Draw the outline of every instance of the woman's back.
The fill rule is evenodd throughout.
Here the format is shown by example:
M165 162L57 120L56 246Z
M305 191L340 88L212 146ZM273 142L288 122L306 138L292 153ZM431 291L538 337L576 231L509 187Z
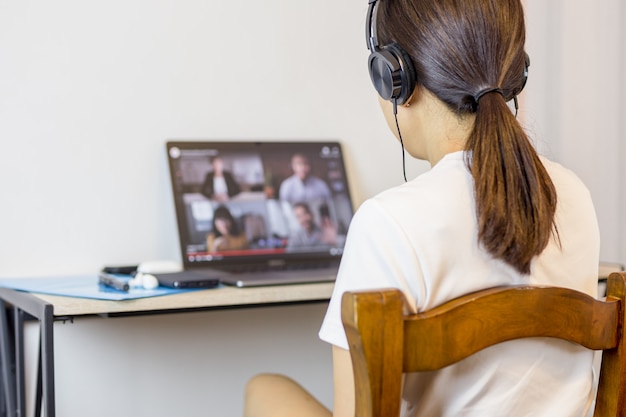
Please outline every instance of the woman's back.
M543 252L532 261L530 275L523 274L501 260L495 260L478 242L474 209L472 177L464 163L464 152L446 155L433 169L407 184L386 191L366 202L359 210L351 226L334 294L357 289L393 287L402 289L413 312L427 310L458 296L488 287L526 283L570 287L596 296L599 237L595 213L588 191L575 175L557 164L543 160L556 187L559 201L556 214L559 239L553 238ZM407 416L526 416L563 416L582 415L587 406L592 384L592 354L587 350L559 341L540 339L510 342L486 350L465 361L440 371L407 376L405 391ZM334 345L348 348L340 321L340 297L333 297L320 333L322 339Z

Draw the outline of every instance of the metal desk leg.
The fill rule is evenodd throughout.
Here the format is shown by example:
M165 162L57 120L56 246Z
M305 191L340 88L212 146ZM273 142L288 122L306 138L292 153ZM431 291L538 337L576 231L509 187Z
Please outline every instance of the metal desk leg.
M36 387L34 411L34 417L41 417L43 406L45 416L55 417L54 383L53 340L53 320L52 309L50 305L50 309L43 309L40 318L40 330Z
M43 385L44 412L46 417L55 417L55 392L54 369L53 330L54 319L53 314L53 306L49 304L45 304L42 309L40 319L40 335L41 361L40 365L42 369Z
M14 309L14 332L15 354L15 369L16 397L17 415L22 416L26 416L25 385L25 345L24 340L25 316L25 312L16 306Z
M7 314L7 307L4 301L0 299L0 326L1 330L0 361L0 367L2 371L2 410L3 416L16 417L16 408L15 404L16 400L16 380L13 372L15 363L13 353L11 349L11 342L13 338L9 329L9 322Z
M36 390L35 394L34 417L41 417L42 405L42 376L41 343L41 338L40 343L38 355L37 375Z
M42 405L46 417L55 417L54 360L53 335L53 305L39 299L31 294L4 288L0 288L0 305L3 315L0 319L2 331L10 335L5 305L10 304L14 306L15 321L12 331L15 344L15 355L11 354L8 341L2 343L2 365L5 370L4 363L14 363L15 375L3 372L4 381L10 382L5 385L6 398L14 402L9 411L9 417L22 417L26 415L25 404L25 384L24 365L25 361L24 348L24 322L26 317L32 317L38 320L40 329L40 345L41 359L39 366L42 377L39 379L35 410L41 410ZM12 387L14 394L9 394ZM3 335L3 340L7 340Z

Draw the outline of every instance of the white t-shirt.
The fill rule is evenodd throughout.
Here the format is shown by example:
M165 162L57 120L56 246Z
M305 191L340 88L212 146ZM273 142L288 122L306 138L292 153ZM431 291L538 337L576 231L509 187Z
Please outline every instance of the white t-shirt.
M222 176L214 176L213 181L213 189L214 195L228 195L228 189L226 181L224 177Z
M463 294L498 285L539 284L574 288L596 297L600 239L595 212L588 190L572 172L553 162L542 159L555 185L558 196L556 218L561 248L553 238L547 248L531 262L531 275L522 275L504 262L493 259L478 243L472 178L465 164L463 151L446 155L435 167L414 180L386 191L367 201L359 208L351 223L333 295L320 332L321 339L344 349L348 348L340 313L341 296L345 291L392 287L403 290L412 312L425 311ZM593 352L567 342L543 338L507 342L484 350L465 360L439 371L406 375L403 407L405 416L450 417L468 416L483 417L497 416L568 417L585 415L592 397L592 370Z

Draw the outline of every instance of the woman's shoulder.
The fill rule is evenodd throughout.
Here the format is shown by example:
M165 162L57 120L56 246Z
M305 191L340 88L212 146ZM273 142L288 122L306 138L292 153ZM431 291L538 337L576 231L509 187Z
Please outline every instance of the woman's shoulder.
M403 229L424 232L428 230L438 230L457 227L458 223L473 223L474 210L473 205L473 185L470 174L462 161L458 161L445 167L439 165L407 183L390 188L365 201L359 208L355 216L356 221L368 225L397 224Z
M565 167L559 163L551 160L546 157L542 156L540 158L555 186L557 190L557 195L562 198L569 194L573 194L576 196L585 195L589 195L589 191L587 187L575 172Z
M421 207L444 206L454 201L462 201L471 194L473 185L470 173L465 163L462 152L446 155L437 165L408 182L383 191L373 198L381 204L394 206L413 205Z

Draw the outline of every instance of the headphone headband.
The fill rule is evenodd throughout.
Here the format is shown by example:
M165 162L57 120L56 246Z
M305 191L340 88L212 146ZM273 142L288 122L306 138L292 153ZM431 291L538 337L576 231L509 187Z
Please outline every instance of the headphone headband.
M373 13L378 10L375 6L378 0L369 0L369 4L368 9L366 21L366 43L367 47L370 52L374 52L378 47L378 43L376 31L376 27L373 27L373 23L376 18Z
M370 55L368 59L368 66L371 80L378 93L383 99L392 101L394 105L394 113L398 104L406 103L415 88L415 73L412 61L409 55L396 43L380 46L377 34L378 0L369 0L369 4L366 22L366 42Z
M370 52L368 60L368 67L371 80L377 92L382 98L393 102L395 113L397 105L405 104L415 89L417 78L412 60L409 54L404 51L401 46L396 43L392 43L388 45L380 45L377 34L377 21L379 0L368 0L368 8L365 31L367 48ZM505 97L507 101L513 99L517 102L517 96L523 89L527 81L530 58L526 52L523 76L523 81L520 87L510 91L511 95Z

